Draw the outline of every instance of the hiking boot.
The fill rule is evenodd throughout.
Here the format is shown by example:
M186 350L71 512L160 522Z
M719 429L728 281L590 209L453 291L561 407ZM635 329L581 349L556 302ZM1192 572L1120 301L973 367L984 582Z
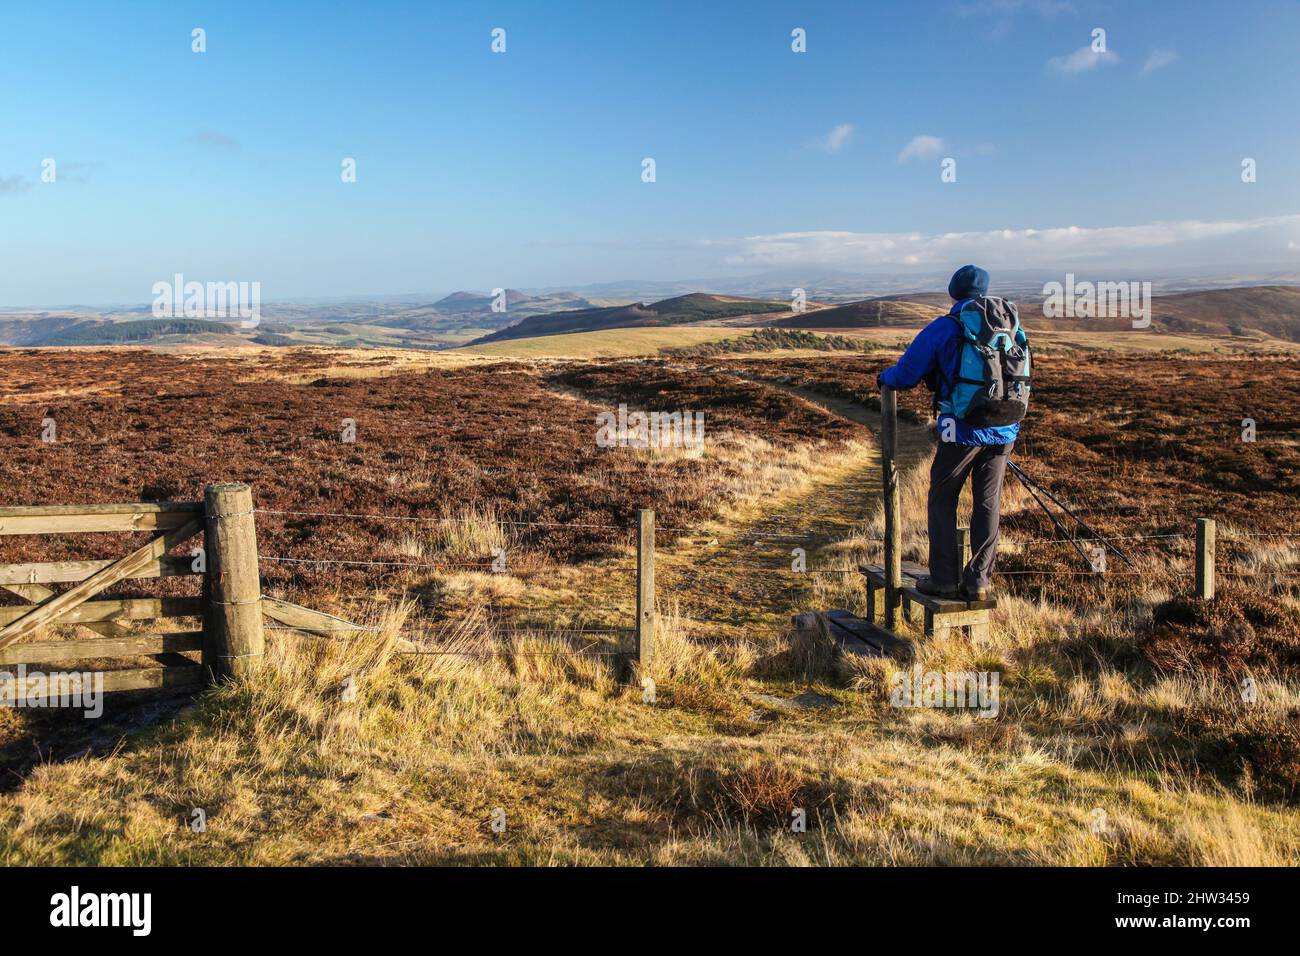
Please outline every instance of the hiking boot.
M929 575L917 579L916 590L920 593L941 598L956 599L959 595L959 588L955 585L948 585L936 583Z
M969 602L973 602L977 601L981 602L990 600L993 592L991 586L975 587L963 584L960 590L962 598Z

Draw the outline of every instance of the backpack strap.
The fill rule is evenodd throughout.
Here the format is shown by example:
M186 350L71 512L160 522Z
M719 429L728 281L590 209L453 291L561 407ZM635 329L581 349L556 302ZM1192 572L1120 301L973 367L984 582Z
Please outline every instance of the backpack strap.
M946 315L954 321L958 328L958 373L960 373L961 362L961 350L967 337L964 325L961 320L959 306L964 307L964 304L971 300L959 300ZM939 377L945 387L942 399L950 399L955 389L956 383L950 380L945 369L941 366L937 366ZM940 393L936 390L933 402L936 412L941 400ZM960 381L960 374L957 379Z

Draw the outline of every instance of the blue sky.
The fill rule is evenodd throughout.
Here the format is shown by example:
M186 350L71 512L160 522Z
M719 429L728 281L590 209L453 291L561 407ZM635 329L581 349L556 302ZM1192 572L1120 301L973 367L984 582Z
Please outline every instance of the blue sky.
M149 302L151 284L181 271L188 279L261 281L264 299L567 285L628 278L665 279L804 270L875 272L942 268L976 257L995 267L1205 269L1269 264L1300 268L1300 130L1296 121L1300 4L1267 0L1246 3L983 0L925 3L568 3L6 3L0 19L0 305ZM340 181L342 158L357 159L357 183ZM191 52L191 30L206 29L207 53ZM807 53L792 52L792 29L807 30ZM494 27L506 29L506 53L490 51ZM656 182L641 182L642 158L656 160ZM940 182L941 161L956 160L956 182ZM57 161L57 182L40 181L45 157ZM1257 182L1241 182L1242 160L1256 160ZM1091 51L1095 27L1106 30L1106 53Z

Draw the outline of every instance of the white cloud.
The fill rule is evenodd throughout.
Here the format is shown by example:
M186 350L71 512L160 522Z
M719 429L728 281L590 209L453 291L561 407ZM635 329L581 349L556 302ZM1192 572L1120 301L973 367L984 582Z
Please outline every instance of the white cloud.
M840 151L850 142L855 132L854 125L847 123L837 124L825 137L818 142L818 147L824 151L832 153Z
M850 270L879 266L919 266L948 267L952 262L975 261L995 268L1059 267L1067 263L1108 263L1145 266L1202 261L1269 261L1300 239L1300 214L1246 220L1214 221L1191 220L1101 227L1072 226L941 233L868 233L841 231L792 232L707 241L703 245L717 249L727 265L768 268L803 264Z
M1146 74L1172 64L1177 58L1177 53L1169 49L1158 48L1151 51L1144 63L1141 72Z
M903 163L909 159L937 155L946 147L942 138L928 135L917 135L899 153L898 162Z
M1113 64L1119 61L1118 55L1111 51L1099 52L1093 50L1091 46L1085 45L1072 53L1064 56L1053 57L1047 61L1046 65L1049 70L1066 75L1090 71L1103 64Z

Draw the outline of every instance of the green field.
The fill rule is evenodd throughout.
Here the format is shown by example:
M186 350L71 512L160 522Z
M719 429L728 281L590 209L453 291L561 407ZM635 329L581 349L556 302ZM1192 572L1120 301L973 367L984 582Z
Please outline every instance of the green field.
M666 327L625 328L553 335L503 341L467 347L458 351L484 356L542 358L577 358L581 359L625 357L656 354L663 348L689 346L735 336L737 329L722 327Z

